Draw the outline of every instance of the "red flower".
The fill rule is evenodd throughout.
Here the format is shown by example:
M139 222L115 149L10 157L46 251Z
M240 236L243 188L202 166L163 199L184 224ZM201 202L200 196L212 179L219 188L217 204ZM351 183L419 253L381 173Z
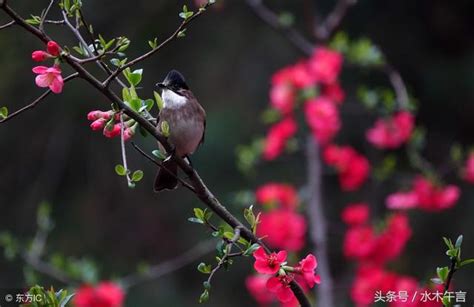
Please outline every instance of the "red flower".
M47 44L47 49L48 53L55 57L59 56L61 49L59 45L55 42L53 41L49 41Z
M120 287L115 284L111 282L101 282L95 287L88 285L84 285L79 288L76 293L73 300L76 307L119 307L123 306L124 297L125 295L123 291Z
M264 147L263 154L264 159L268 160L272 160L279 156L283 150L286 144L287 140L293 136L296 133L297 127L296 123L292 117L287 117L278 123L272 126L269 131L266 138Z
M39 75L35 77L35 82L37 86L42 88L49 87L52 92L56 94L61 93L64 85L64 81L61 74L61 70L59 66L56 65L52 67L36 66L31 70L35 73Z
M444 187L440 186L435 186L432 182L427 179L423 177L417 177L414 181L413 185L413 189L417 195L419 207L427 211L438 211L450 208L455 205L460 195L460 191L458 187L453 185L449 185Z
M368 176L370 171L370 166L368 160L363 156L356 152L352 147L344 146L328 145L323 152L323 158L326 163L336 168L339 174L339 179L342 190L351 191L356 190L364 183Z
M401 290L408 294L408 296L413 296L415 292L421 293L418 287L418 282L415 278L407 276L401 276L397 277L392 290L399 294ZM419 299L413 302L409 297L406 301L400 300L394 301L389 303L389 307L417 307L419 303Z
M345 235L343 246L343 250L345 257L350 258L355 258L359 260L365 260L370 258L373 252L376 245L376 237L372 227L366 226L359 226L357 227L353 227L348 229Z
M326 84L330 84L335 82L339 74L342 67L342 63L343 59L341 54L337 52L324 47L316 48L309 62L309 66L313 74L316 81Z
M339 83L335 82L333 83L327 84L322 87L322 96L323 96L327 97L330 101L337 103L335 104L340 104L344 101L345 97L345 93L343 89L341 87Z
M41 62L47 59L50 55L46 52L41 50L37 50L32 53L32 59L37 62Z
M278 253L272 252L269 256L262 247L259 247L253 254L254 258L256 259L254 265L255 270L259 273L266 274L276 274L279 270L282 263L286 261L287 253L286 251L279 251Z
M294 104L295 96L295 92L292 86L287 83L279 83L272 86L270 90L270 102L273 108L274 108L283 114L287 114L291 112L293 108Z
M302 89L310 86L314 84L315 80L313 75L308 66L308 65L307 61L302 60L297 63L293 66L291 68L291 78L293 85L297 88Z
M294 279L293 275L286 275L282 276L276 277L271 277L267 282L266 286L269 291L276 294L279 301L285 303L292 301L294 298L294 294L290 287L290 282Z
M415 192L411 191L405 193L401 192L394 193L389 195L386 200L386 204L389 209L408 209L415 208L418 204L418 196Z
M304 245L305 232L307 228L306 219L302 215L292 211L282 209L269 212L265 212L260 215L260 222L257 228L257 235L260 237L265 237L264 240L271 246L275 248L279 248L291 251L299 251Z
M392 291L397 277L395 274L385 271L382 268L374 266L363 266L358 269L351 291L351 299L359 306L370 306L374 303L374 299L376 291L380 291L384 294L388 291Z
M370 257L370 260L376 263L381 264L385 263L398 257L402 252L412 234L412 231L407 216L403 214L394 214L388 218L386 229L382 233L378 235L373 253Z
M252 276L248 276L245 281L245 284L247 289L255 300L260 304L264 305L272 302L274 298L272 294L266 289L266 285L269 278L268 276L260 275L256 275Z
M355 204L350 204L345 207L342 213L342 219L346 224L354 226L361 225L366 223L369 217L369 209L368 204L364 203L353 203Z
M465 166L463 172L463 178L469 183L474 184L474 152L471 152L468 157L466 161Z
M269 183L259 187L256 192L256 198L257 202L262 204L267 205L277 204L283 208L292 209L296 207L298 203L298 196L296 191L293 186L287 184L277 183Z
M298 266L295 268L295 272L296 272L303 275L304 279L309 287L311 288L316 284L320 284L321 280L320 276L319 275L315 275L315 268L316 270L318 264L315 256L311 254L308 254L305 258L300 261Z
M406 111L401 111L389 118L377 120L374 126L366 132L366 139L376 147L382 149L394 149L399 147L409 139L412 133L414 126L414 118L412 114Z
M332 139L339 130L341 125L339 117L339 113L337 107L330 100L325 97L318 97L318 98L310 100L305 103L305 112L306 120L311 129L314 136L317 141L322 144L325 144Z

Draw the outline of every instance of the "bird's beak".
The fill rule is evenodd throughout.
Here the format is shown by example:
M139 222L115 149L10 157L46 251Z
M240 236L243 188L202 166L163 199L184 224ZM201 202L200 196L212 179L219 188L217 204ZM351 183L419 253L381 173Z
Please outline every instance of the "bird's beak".
M163 83L157 83L156 85L159 89L163 89L167 88L165 84Z

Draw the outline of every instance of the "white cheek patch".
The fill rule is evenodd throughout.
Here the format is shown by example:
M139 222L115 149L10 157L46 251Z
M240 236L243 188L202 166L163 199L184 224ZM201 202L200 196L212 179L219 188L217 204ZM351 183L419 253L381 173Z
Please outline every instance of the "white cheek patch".
M187 102L187 98L183 96L179 95L172 91L167 89L163 89L162 96L164 104L163 107L168 108L178 108L183 105Z

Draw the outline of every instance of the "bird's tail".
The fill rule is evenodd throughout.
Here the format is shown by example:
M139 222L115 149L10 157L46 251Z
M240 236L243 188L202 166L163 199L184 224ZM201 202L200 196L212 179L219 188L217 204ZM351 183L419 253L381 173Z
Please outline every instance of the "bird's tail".
M154 186L155 193L166 189L171 190L175 189L178 185L177 172L177 165L171 157L163 161L162 166L158 171L155 181Z

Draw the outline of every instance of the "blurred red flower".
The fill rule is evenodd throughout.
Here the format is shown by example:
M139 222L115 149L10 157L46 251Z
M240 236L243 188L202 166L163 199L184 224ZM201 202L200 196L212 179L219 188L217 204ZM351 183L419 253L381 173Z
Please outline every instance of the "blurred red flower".
M284 148L288 139L292 137L296 133L297 127L295 120L291 117L287 117L271 127L267 135L263 151L263 155L264 159L268 160L272 160L276 158L280 155Z
M259 187L256 191L256 201L261 204L266 205L277 205L282 208L293 209L297 206L298 202L298 196L296 191L293 186L287 184L272 182Z
M90 285L83 285L77 290L73 300L74 305L77 307L122 307L125 295L122 289L117 285L111 282L105 281L100 283L94 287Z
M306 101L304 109L306 120L315 138L319 143L324 144L332 140L339 130L341 126L341 123L339 117L339 112L335 104L325 97L321 96L320 97Z
M414 116L409 112L403 110L388 118L377 120L374 126L367 131L366 136L367 140L376 147L382 149L394 149L399 147L406 142L407 142L411 135L414 127Z
M348 204L343 210L341 215L343 222L349 225L355 226L364 224L368 221L370 213L369 212L369 208L367 203L351 203L353 204Z
M309 60L309 66L313 74L316 81L326 84L330 84L335 82L339 74L342 67L343 58L341 54L336 51L330 49L325 47L316 48L312 56Z

